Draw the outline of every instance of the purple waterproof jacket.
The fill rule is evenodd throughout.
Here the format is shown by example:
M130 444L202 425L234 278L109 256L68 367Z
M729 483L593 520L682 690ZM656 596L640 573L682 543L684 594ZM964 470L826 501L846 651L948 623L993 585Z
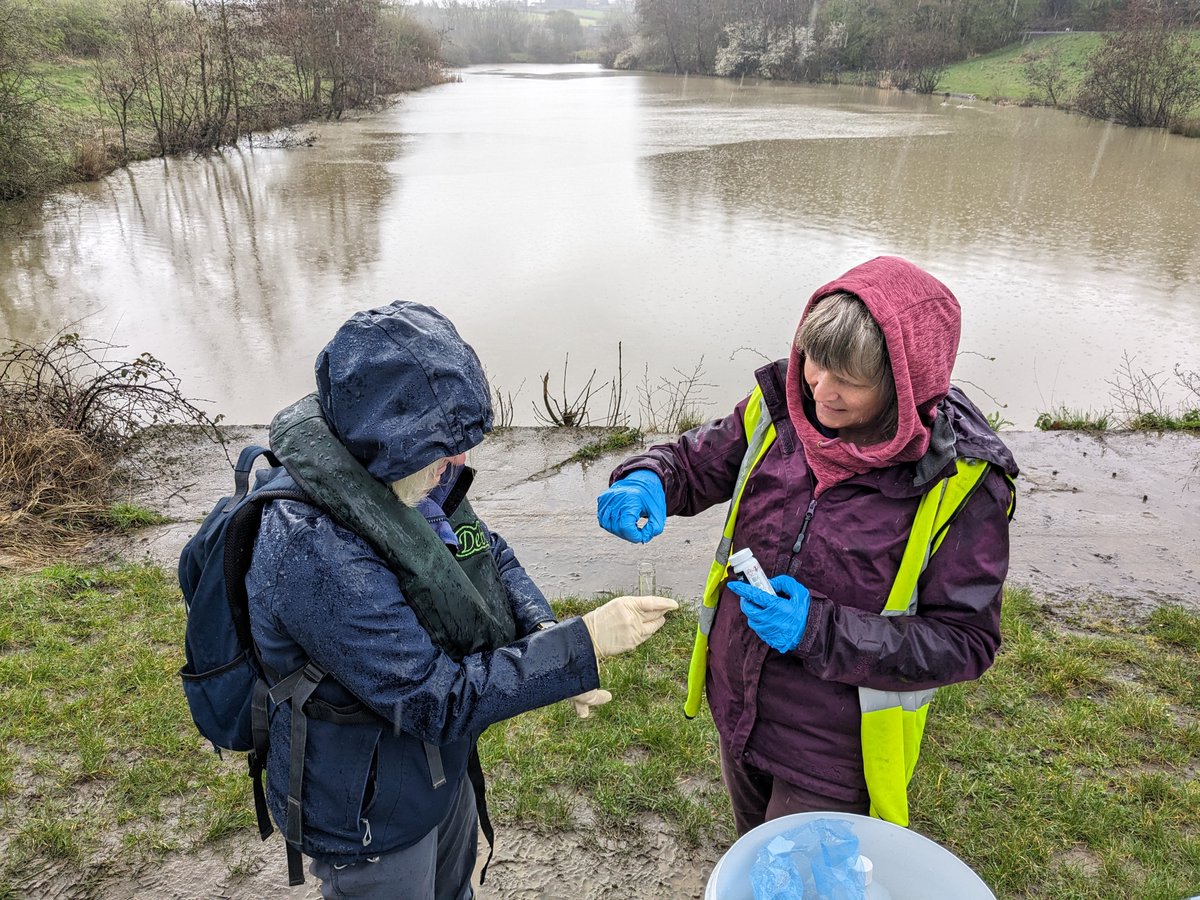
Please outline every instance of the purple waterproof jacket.
M723 588L709 642L706 693L723 743L740 761L822 795L853 802L867 801L860 741L858 686L906 692L975 679L991 665L1000 643L1001 592L1009 561L1008 512L1011 494L1001 470L1015 478L1017 464L976 407L955 387L937 408L929 449L921 460L869 471L832 485L814 502L814 479L788 413L782 361L756 373L778 436L746 484L733 538L733 550L749 547L769 576L787 573L810 589L813 600L800 645L785 655L770 648L749 627L736 595ZM693 515L730 499L748 440L743 425L744 399L732 413L625 461L612 474L613 482L639 468L654 471L664 483L668 515ZM920 498L936 479L952 474L957 455L985 460L996 465L950 526L948 533L920 580L917 616L881 617Z

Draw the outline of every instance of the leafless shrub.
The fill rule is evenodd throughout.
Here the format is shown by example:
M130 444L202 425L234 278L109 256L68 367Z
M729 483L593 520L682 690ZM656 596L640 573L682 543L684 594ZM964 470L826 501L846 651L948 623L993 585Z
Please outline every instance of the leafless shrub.
M55 140L56 130L48 86L38 70L39 52L38 30L31 4L12 0L0 0L0 201L17 201L43 193L58 184L64 176L64 167Z
M1166 407L1163 390L1166 384L1166 376L1160 372L1150 373L1143 369L1136 369L1133 358L1126 352L1116 375L1106 382L1110 387L1110 394L1119 417L1118 424L1122 427L1127 427L1131 421L1140 419L1151 413L1161 413Z
M489 386L495 401L494 408L494 427L499 429L512 427L514 419L515 400L523 388L526 381L522 380L515 393L502 391L502 389L493 383Z
M1200 431L1200 373L1183 369L1177 364L1173 371L1175 381L1192 396L1192 400L1174 403L1169 399L1167 390L1172 376L1162 372L1151 372L1135 367L1134 359L1126 353L1116 375L1107 382L1119 417L1118 426L1127 430Z
M1079 90L1077 106L1085 115L1133 126L1169 127L1174 119L1189 112L1200 99L1200 72L1196 67L1196 56L1189 24L1178 20L1178 9L1160 0L1134 0L1113 18L1118 30L1108 33L1102 45L1089 58L1087 72Z
M624 411L625 393L624 387L623 348L622 343L618 341L618 354L617 373L611 384L608 413L605 423L608 427L622 427L628 425L628 414Z
M703 381L703 356L689 375L678 369L673 369L679 379L673 380L667 377L660 377L656 383L651 381L648 364L639 391L641 411L641 430L648 433L653 432L667 434L685 431L703 422L701 407L704 401L701 390L713 386Z
M1039 99L1043 98L1050 106L1058 108L1069 82L1060 44L1056 43L1043 51L1029 54L1023 65L1025 77L1030 85L1041 92Z
M1192 397L1191 402L1200 408L1200 372L1193 370L1185 370L1177 363L1173 371L1177 380Z
M564 359L561 400L551 396L549 371L544 374L542 380L542 399L544 411L534 404L534 415L540 423L557 427L577 427L590 424L588 408L593 396L606 385L592 387L598 370L594 369L582 388L572 400L568 400L567 377L569 354Z
M592 371L582 388L570 400L567 387L568 377L569 354L565 357L562 377L561 398L552 395L549 371L542 376L542 409L535 403L533 407L535 418L542 424L557 427L576 427L600 424L609 427L620 427L628 424L628 416L624 409L624 377L622 344L618 343L617 373L613 380L594 385L597 369ZM599 422L593 422L591 411L592 402L606 387L610 388L607 411Z
M0 404L8 413L26 413L43 417L51 425L76 433L100 453L116 458L128 452L150 427L161 425L192 425L220 444L224 442L218 428L222 415L212 418L181 393L179 377L155 356L145 352L131 360L108 359L110 352L126 348L81 336L75 332L62 332L41 345L13 341L9 350L0 354Z
M115 474L153 426L173 424L194 426L219 443L225 443L218 427L221 417L211 418L181 393L178 376L147 352L131 360L108 359L117 346L65 331L38 345L13 341L0 359L0 564L61 555L89 539L93 530L105 523ZM157 474L154 454L142 454L137 465L147 475Z

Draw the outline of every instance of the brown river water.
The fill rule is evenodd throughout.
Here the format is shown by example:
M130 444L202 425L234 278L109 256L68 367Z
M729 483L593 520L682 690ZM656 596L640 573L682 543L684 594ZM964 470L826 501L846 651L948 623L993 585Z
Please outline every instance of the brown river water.
M311 387L313 356L350 312L401 298L433 303L448 313L478 350L496 386L515 397L516 424L531 424L545 371L559 394L566 356L569 400L596 368L594 387L614 375L622 341L627 410L638 425L639 388L702 370L699 398L708 414L720 414L751 387L750 372L765 358L783 355L810 290L859 262L884 252L903 255L930 269L954 289L964 308L963 351L955 374L982 407L1024 427L1052 406L1105 409L1125 353L1149 373L1200 367L1200 141L1094 122L1060 112L848 87L823 87L605 72L589 65L468 68L462 81L411 94L383 113L301 129L317 136L312 147L241 147L209 157L149 161L59 194L26 221L0 224L0 336L37 341L65 326L162 358L181 375L183 390L235 422L261 422ZM591 401L592 420L604 422L608 388Z

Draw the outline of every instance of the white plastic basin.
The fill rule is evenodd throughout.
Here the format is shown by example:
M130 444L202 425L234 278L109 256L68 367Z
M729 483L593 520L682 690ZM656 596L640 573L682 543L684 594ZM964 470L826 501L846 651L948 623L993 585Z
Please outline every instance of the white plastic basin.
M953 854L936 843L911 830L872 817L836 812L812 812L789 815L766 822L741 837L718 861L709 878L704 896L706 900L753 900L750 873L759 851L778 835L816 819L836 819L851 823L860 844L860 852L872 860L874 868L874 880L888 890L894 900L995 900L995 895L973 871Z

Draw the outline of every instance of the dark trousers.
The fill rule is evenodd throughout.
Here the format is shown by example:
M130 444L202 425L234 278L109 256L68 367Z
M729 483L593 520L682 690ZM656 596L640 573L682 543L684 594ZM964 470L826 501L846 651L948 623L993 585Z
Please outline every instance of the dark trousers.
M831 811L866 815L869 811L869 800L858 802L835 799L787 782L742 761L721 740L720 749L722 777L730 797L737 831L740 836L766 821L793 813Z
M455 802L441 823L412 847L347 865L339 866L314 860L310 864L310 872L321 881L321 892L323 898L361 898L369 900L469 900L474 896L471 881L477 850L478 819L474 794L469 780L463 777Z

